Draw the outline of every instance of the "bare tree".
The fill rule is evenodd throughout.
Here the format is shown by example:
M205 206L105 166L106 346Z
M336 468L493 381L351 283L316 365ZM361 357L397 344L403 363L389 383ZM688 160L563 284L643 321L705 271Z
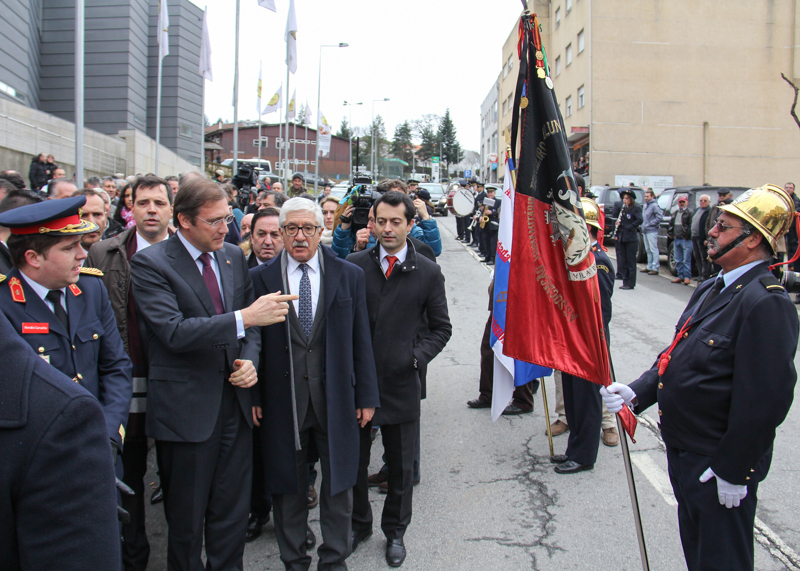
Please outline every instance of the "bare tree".
M794 98L793 104L791 108L790 114L794 119L799 128L800 126L800 121L796 113L796 108L798 100L798 95L800 92L800 88L792 81L785 76L785 74L781 73L781 77L791 86L793 87L795 93Z

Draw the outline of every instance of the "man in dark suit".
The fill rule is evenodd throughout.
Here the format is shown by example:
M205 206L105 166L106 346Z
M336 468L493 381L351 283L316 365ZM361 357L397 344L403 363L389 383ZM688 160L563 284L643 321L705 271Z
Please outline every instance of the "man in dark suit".
M277 257L283 249L283 238L279 225L279 210L273 207L267 207L256 212L252 217L250 228L252 251L248 258L248 267L253 268L265 263L269 263Z
M30 204L41 202L41 198L27 190L21 190L11 189L0 202L0 214L9 210ZM11 233L10 229L0 226L0 274L8 274L13 266L10 253L7 246L7 242Z
M0 308L19 335L47 362L85 388L98 399L103 407L110 444L109 453L116 456L123 446L132 391L130 360L124 351L106 288L98 277L102 274L97 270L79 267L87 255L79 245L82 234L97 231L97 224L81 220L79 212L87 197L79 196L58 201L45 201L13 209L0 215L0 224L11 229L8 245L14 267L0 289Z
M241 569L248 513L252 463L252 414L249 388L258 381L254 363L258 362L261 344L258 327L284 320L286 295L255 299L243 250L224 242L231 216L224 191L215 182L196 177L180 186L173 205L173 224L178 230L174 236L137 253L131 260L132 287L140 322L144 323L148 361L147 434L156 440L157 458L169 530L168 547L168 568L185 571ZM204 541L207 561L204 567L200 554Z
M444 347L452 333L447 308L444 278L438 265L417 253L414 246L406 237L413 223L416 208L410 197L401 192L389 191L375 202L375 231L379 244L367 250L351 254L347 259L363 269L366 279L368 310L381 404L375 416L375 423L380 425L388 470L388 493L383 512L381 526L387 540L386 559L390 566L399 567L405 559L404 533L411 519L413 469L416 435L420 412L421 383L418 372L421 364L428 364ZM372 517L367 482L371 440L371 423L361 430L361 454L358 483L354 491L354 523L357 509L362 529L354 529L354 541L372 534ZM418 340L419 324L427 321L427 333Z
M617 250L619 272L622 276L623 284L620 289L629 290L634 289L636 282L636 257L639 240L639 228L643 221L642 206L635 203L635 193L631 190L627 189L620 192L623 202L623 207L620 211L617 226L616 240L619 244Z
M308 447L312 438L319 454L323 479L320 495L320 518L323 542L318 549L320 570L346 569L345 561L351 551L352 489L356 482L359 458L359 428L367 425L379 404L378 391L366 303L364 274L362 270L338 258L332 250L319 244L324 225L322 212L316 202L296 197L283 204L280 217L285 249L278 262L251 270L255 291L258 295L281 291L300 294L298 301L291 304L288 323L262 327L262 346L276 349L272 355L262 355L259 371L262 381L256 389L260 402L253 415L260 420L266 487L272 493L276 533L282 561L289 570L307 570L312 559L306 552L308 505Z
M559 464L554 469L557 474L571 474L592 469L597 457L602 420L602 398L596 385L585 379L562 372L562 387L567 424L570 429L566 454L554 456L553 461ZM602 230L599 206L590 198L581 198L586 224L593 240L592 251L596 268L602 313L606 337L609 335L609 325L612 314L612 300L614 281L614 268L609 258L598 241L598 233Z
M103 410L95 397L41 359L17 334L4 315L0 314L0 354L7 356L0 371L0 455L3 465L0 475L0 569L11 571L26 569L53 569L81 571L88 569L119 569L120 545L118 529L114 477Z
M617 412L626 404L638 414L657 402L661 432L666 446L669 474L678 504L680 534L688 569L752 570L754 565L753 533L759 483L766 477L771 461L776 430L786 417L793 399L796 377L794 362L800 326L796 311L783 287L769 270L769 262L776 250L776 242L794 221L794 203L784 190L771 184L745 192L730 204L721 206L719 219L708 235L708 254L722 269L721 274L698 286L677 324L677 333L670 347L660 354L655 365L629 386L615 383L600 391L610 412Z

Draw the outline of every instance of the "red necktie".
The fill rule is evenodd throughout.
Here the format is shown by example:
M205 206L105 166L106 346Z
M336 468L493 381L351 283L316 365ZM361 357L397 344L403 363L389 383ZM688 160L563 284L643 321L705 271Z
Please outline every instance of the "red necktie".
M389 265L385 275L386 275L386 278L389 278L398 259L396 256L386 256L385 260L386 259Z
M203 266L203 278L215 307L217 314L219 315L224 313L224 306L221 295L215 272L211 266L211 256L207 253L203 253L199 258Z

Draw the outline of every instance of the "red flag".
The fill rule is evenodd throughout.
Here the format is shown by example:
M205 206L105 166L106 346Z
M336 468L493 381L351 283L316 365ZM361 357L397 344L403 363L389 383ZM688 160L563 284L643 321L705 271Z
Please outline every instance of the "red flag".
M514 140L518 123L521 127L521 141L517 172L514 212L513 258L510 273L504 354L516 359L559 370L604 386L610 384L610 364L600 302L600 295L591 243L573 173L562 119L549 75L535 16L524 15L521 24L519 77L514 110ZM628 409L624 408L621 414L626 431L633 436L636 420Z

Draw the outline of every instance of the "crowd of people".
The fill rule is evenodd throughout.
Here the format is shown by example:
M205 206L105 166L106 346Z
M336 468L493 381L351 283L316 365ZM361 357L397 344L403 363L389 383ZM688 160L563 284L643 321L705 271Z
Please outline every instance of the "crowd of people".
M14 496L14 507L51 514L42 522L10 518L14 548L0 544L0 568L53 567L146 569L150 552L144 516L148 443L154 441L160 484L149 500L163 503L169 527L167 561L170 569L200 569L222 569L241 569L245 543L256 539L272 513L282 560L287 569L308 569L317 538L308 524L308 511L319 505L323 541L317 550L321 569L345 569L347 556L374 533L369 487L387 493L381 520L389 566L401 566L406 556L404 536L411 519L413 486L420 481L420 400L425 397L426 368L452 336L443 276L436 259L443 247L430 204L412 181L390 180L380 182L367 210L323 188L318 197L307 192L302 175L295 175L286 194L279 183L241 189L217 171L214 181L195 171L164 179L154 175L92 177L79 186L43 154L32 161L28 186L16 171L0 172L0 307L3 350L13 348L49 364L47 383L69 382L97 398L101 414L91 409L60 428L85 435L58 453L73 455L89 479L27 471L27 482L55 482L47 497L70 496L74 500L53 505L25 489ZM37 469L59 473L58 456L49 446L35 452ZM384 450L384 469L369 475L370 449L379 429ZM67 406L81 394L71 389L69 397L47 395L48 406ZM63 521L80 520L67 534L80 538L64 546ZM21 422L42 437L42 422ZM318 469L323 474L320 492L315 485ZM0 483L13 489L17 480Z

